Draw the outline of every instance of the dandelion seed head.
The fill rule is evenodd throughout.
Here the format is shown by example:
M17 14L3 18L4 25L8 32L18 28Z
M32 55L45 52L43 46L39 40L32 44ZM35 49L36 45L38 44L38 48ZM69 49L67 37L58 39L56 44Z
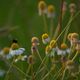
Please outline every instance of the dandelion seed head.
M14 43L11 45L11 49L14 50L19 48L19 45L17 43Z

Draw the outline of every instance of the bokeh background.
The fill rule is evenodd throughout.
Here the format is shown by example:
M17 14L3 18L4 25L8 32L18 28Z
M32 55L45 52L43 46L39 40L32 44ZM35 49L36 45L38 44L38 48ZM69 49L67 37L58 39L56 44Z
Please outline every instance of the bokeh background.
M34 36L39 37L40 41L41 40L41 36L43 33L43 29L44 23L43 25L42 16L41 18L38 14L38 2L41 0L0 0L0 49L1 49L6 46L10 46L11 43L14 38L18 40L18 41L21 46L26 48L26 53L24 53L28 55L32 52L30 51L31 49L31 38ZM56 14L54 21L54 27L56 28L58 22L58 18L60 14L60 1L62 0L44 0L48 5L51 4L53 4L55 6L55 10ZM69 31L72 32L78 32L80 35L80 14L72 23ZM72 2L73 2L78 6L76 6L77 11L80 10L80 0L66 0L68 5ZM66 16L64 17L62 29L64 28L64 27L67 23L70 16L69 12L69 8L66 13ZM0 68L5 68L5 65L2 63L0 63ZM10 31L10 29L14 28L15 27L17 28L15 29L14 29ZM48 22L49 23L49 21L47 18L47 24ZM50 28L49 24L48 24L48 29L49 28Z

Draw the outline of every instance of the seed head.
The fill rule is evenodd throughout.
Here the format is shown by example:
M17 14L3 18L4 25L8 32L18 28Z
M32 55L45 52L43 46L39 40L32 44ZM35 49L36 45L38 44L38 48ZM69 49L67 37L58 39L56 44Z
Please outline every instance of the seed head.
M11 49L14 50L19 48L19 45L17 43L14 43L11 45Z
M5 47L4 49L3 47L3 53L5 54L9 54L10 47L9 49L9 47Z

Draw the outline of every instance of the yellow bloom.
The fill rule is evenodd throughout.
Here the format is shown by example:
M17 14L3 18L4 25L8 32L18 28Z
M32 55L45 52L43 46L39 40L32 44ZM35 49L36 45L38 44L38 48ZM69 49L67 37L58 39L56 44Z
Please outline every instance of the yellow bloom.
M46 33L42 35L42 40L45 39L47 39L49 37L47 33Z
M48 44L48 46L46 46L45 51L46 55L50 53L51 52L51 48Z
M50 44L51 48L55 48L56 46L56 40L51 40Z

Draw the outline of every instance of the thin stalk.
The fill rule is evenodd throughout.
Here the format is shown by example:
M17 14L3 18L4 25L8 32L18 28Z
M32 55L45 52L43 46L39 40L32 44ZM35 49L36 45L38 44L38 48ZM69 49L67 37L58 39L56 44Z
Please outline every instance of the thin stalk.
M7 72L4 80L8 80L8 75L13 65L15 59L14 57L9 68Z
M44 32L47 33L48 33L47 21L46 20L45 14L43 14L42 18L43 16L44 28Z
M75 55L72 59L73 62L78 55L78 50Z
M50 32L50 38L54 37L53 36L53 30L54 32L53 28L54 30L53 25L53 18L50 19L51 23Z
M64 80L66 70L68 69L66 67L63 72L63 75L61 80Z
M64 44L66 42L66 38L69 31L70 26L71 25L67 26L64 36L63 40ZM70 19L71 20L73 16L71 16Z
M57 41L64 32L66 29L71 23L80 13L80 11L78 12L77 12L75 16L70 20L69 21L66 26L63 30L59 35L56 40Z
M20 72L24 75L29 78L32 78L30 76L25 73L19 68L15 65L13 63L13 67L14 67Z

